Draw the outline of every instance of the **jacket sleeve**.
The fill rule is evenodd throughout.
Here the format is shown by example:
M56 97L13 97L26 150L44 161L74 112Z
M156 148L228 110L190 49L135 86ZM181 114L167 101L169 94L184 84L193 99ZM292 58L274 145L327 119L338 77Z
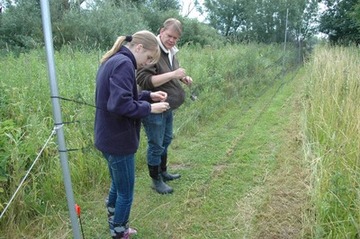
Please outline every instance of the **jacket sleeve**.
M137 83L141 88L143 90L152 90L155 88L153 84L151 79L153 75L157 75L158 74L156 65L149 65L138 70L136 78Z
M109 87L110 93L109 98L107 104L107 110L126 117L133 118L142 118L150 114L151 110L151 106L149 102L138 100L135 78L135 73L130 66L126 64L130 64L125 62L116 67L112 74L110 78Z
M143 90L139 92L139 100L147 101L148 102L152 102L150 94L152 93L149 91Z

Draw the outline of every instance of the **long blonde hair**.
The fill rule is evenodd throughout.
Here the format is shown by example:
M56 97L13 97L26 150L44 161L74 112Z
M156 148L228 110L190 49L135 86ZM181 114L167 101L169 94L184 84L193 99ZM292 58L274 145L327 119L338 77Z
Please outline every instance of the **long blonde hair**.
M144 49L155 52L153 60L150 64L155 64L160 58L160 50L158 42L155 35L151 32L146 30L142 30L135 33L131 36L119 36L115 42L110 50L105 53L99 63L103 63L116 53L118 52L122 45L126 42L125 45L128 45L130 48L136 45L141 44L142 44Z

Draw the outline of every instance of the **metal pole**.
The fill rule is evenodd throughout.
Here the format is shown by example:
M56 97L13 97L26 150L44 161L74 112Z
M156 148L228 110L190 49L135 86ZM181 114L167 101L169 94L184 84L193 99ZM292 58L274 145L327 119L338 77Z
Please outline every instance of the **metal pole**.
M283 64L283 72L285 72L285 58L286 52L287 36L288 20L288 14L289 10L287 7L286 18L285 32L284 43L284 49Z
M71 180L69 171L67 154L65 142L64 134L62 126L62 119L60 106L58 98L52 98L53 113L56 129L58 142L58 146L62 168L64 180L66 194L67 200L74 237L76 239L80 239L81 237L75 209L75 203L73 193ZM48 0L41 0L41 8L43 28L44 38L47 56L48 70L51 92L51 96L58 96L57 82L56 78L54 58L51 23L50 16L49 4Z

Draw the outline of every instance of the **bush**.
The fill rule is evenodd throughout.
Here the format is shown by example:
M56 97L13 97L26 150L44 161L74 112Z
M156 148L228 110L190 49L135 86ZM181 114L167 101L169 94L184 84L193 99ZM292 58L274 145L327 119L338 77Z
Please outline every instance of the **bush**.
M50 5L54 48L59 49L65 45L72 45L70 47L84 50L97 49L105 50L112 46L118 36L132 34L137 31L147 29L157 34L165 19L172 17L177 18L183 22L184 26L184 32L179 45L187 44L211 45L222 45L222 39L216 31L207 25L196 20L184 18L179 15L178 9L157 10L139 5L137 6L125 1L120 2L121 7L113 5L112 1L99 1L93 6L87 9L74 7L74 8L65 9L62 1L52 1ZM21 1L16 5L9 7L5 12L1 14L0 31L0 48L4 53L8 53L12 51L21 52L25 52L43 45L44 40L43 35L40 6L35 0Z

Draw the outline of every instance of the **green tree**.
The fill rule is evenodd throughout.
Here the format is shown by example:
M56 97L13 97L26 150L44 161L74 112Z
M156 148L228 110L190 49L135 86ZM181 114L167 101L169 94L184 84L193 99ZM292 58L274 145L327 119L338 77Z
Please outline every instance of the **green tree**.
M121 7L115 7L114 3L109 1L100 1L90 9L83 9L80 11L72 10L66 13L61 21L53 21L54 41L54 45L56 48L60 48L64 45L70 44L75 47L83 49L90 49L94 48L107 49L111 46L119 35L127 35L143 29L148 29L148 26L141 13L134 4L123 2Z
M40 4L39 0L19 0L17 1L8 1L6 5L6 10L1 14L0 37L0 48L10 50L15 49L20 51L26 49L36 47L38 43L36 39L42 36L41 25L41 19Z
M313 0L255 0L205 0L204 7L201 11L207 13L207 19L212 26L225 36L235 37L238 41L253 41L269 43L270 42L283 42L286 25L289 39L297 39L301 31L305 31L304 27L309 27L313 17L317 10L317 1ZM307 13L308 17L304 17Z
M42 44L43 40L40 0L8 0L3 4L6 6L6 10L1 14L0 31L0 49L15 50L21 51L37 47ZM68 12L80 9L80 4L85 0L79 0L74 3L67 0L54 0L50 2L50 8L52 21L56 25L62 25L60 24L64 19L64 17Z
M358 17L359 15L359 5L358 0L325 0L324 3L327 6L327 10L321 15L320 20L319 31L328 35L331 43L340 44L351 44L353 43L360 44L360 22Z
M108 49L119 35L130 34L138 30L148 29L158 34L159 29L166 18L173 17L177 18L184 23L184 33L179 44L185 44L189 43L205 45L215 42L221 42L216 32L208 26L197 21L188 21L180 15L180 5L178 0L95 0L87 2L86 9L83 0L76 1L60 0L52 0L50 3L54 48L59 49L66 44L82 49ZM20 52L39 47L43 45L43 38L41 16L40 0L1 0L6 4L6 10L0 15L0 49L3 51L16 50Z
M244 25L245 17L245 7L247 3L252 1L244 0L205 0L204 5L206 9L204 10L207 14L207 19L210 25L219 31L225 36L228 36L234 34L240 30L240 27Z
M224 37L217 33L215 29L210 27L206 24L205 23L201 23L195 19L184 18L182 21L183 23L184 28L183 30L183 34L179 42L179 45L198 45L202 47L205 46L219 47L224 45L226 42L224 38Z
M178 0L146 0L145 3L145 7L147 7L153 10L162 12L172 10L180 10L180 4Z
M138 7L139 6L143 5L146 1L147 0L112 0L108 1L104 0L97 0L98 3L109 3L111 6L112 4L117 7L121 7L125 4L133 4L133 5Z
M180 9L180 5L178 0L146 0L146 2L140 9L141 12L144 19L147 23L151 31L155 33L158 33L160 28L165 20L170 17L174 17L180 20L184 19L180 15L179 13Z
M356 4L355 3L354 10L351 15L352 19L356 22L359 27L360 25L360 2Z

